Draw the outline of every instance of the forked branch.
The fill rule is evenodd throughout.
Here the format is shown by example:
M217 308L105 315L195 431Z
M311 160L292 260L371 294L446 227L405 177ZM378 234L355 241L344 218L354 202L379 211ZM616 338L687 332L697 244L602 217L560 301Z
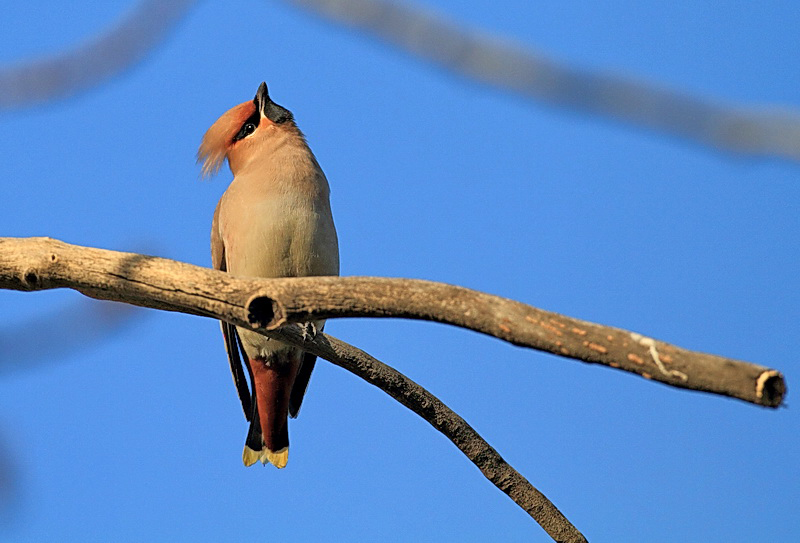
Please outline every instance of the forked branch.
M779 371L746 362L690 351L631 332L579 320L534 308L522 303L455 286L416 280L376 278L332 278L242 279L218 271L155 257L76 246L47 238L0 238L0 288L23 290L71 288L95 298L119 301L141 306L212 317L257 330L263 334L298 346L350 371L382 389L441 431L498 487L526 511L557 541L584 541L583 536L567 521L554 505L517 472L462 419L416 383L359 350L325 334L306 341L296 323L314 319L348 317L388 317L421 319L447 323L481 332L518 345L629 371L673 386L721 394L768 407L780 406L787 387Z
M246 302L264 282L238 279L222 272L155 257L75 246L46 238L0 238L0 288L19 290L40 290L58 288L72 288L94 298L119 301L141 306L207 316L250 327L265 335L297 346L346 369L381 389L423 418L452 441L481 471L487 478L531 516L555 541L577 543L587 540L544 495L511 466L463 419L425 389L397 371L360 350L329 335L321 333L308 339L299 326L292 324L270 329L251 324L247 319Z

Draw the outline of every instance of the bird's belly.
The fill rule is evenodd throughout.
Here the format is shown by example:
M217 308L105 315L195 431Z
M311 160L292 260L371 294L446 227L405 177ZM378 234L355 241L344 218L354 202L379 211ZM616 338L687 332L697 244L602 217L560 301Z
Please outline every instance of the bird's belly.
M271 199L252 204L244 212L220 217L220 229L226 252L225 256L228 272L242 277L289 277L338 274L338 249L332 223L310 206L299 206L291 201ZM247 329L237 328L248 356L269 358L269 354L291 347ZM318 331L322 328L324 321L316 323Z

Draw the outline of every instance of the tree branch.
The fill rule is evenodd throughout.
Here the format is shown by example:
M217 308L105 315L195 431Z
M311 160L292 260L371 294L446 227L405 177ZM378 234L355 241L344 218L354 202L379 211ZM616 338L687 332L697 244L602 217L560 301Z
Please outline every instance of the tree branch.
M38 316L16 323L5 321L0 329L0 377L25 370L31 370L82 350L91 349L101 342L113 340L114 335L129 326L148 313L132 306L102 301L87 300L85 298L76 303L50 310L48 314ZM49 341L41 342L41 330L47 330Z
M788 106L735 104L670 89L632 77L579 69L508 39L464 27L432 12L385 0L282 0L313 12L335 24L351 27L391 45L409 55L423 59L463 77L555 107L600 116L657 132L679 137L724 151L800 161L800 113ZM51 57L0 69L0 110L24 107L88 90L125 71L142 60L160 44L195 3L191 0L165 2L142 0L126 19L81 46Z
M800 160L800 114L789 106L734 104L671 89L633 77L580 69L506 38L467 28L431 11L390 0L284 0L314 13L336 24L354 28L366 35L379 40L413 57L420 58L460 76L558 108L597 115L634 126L679 137L724 151L757 156L773 156L796 161Z
M688 350L635 333L552 313L519 302L455 286L419 280L347 277L266 279L241 279L214 270L154 257L75 246L45 238L0 238L0 288L31 290L62 287L73 288L89 296L167 310L210 316L238 324L257 325L270 332L285 324L325 318L356 317L394 317L436 321L474 330L518 345L630 372L668 385L724 395L767 407L779 407L787 390L783 376L775 369L723 357Z
M121 21L80 46L56 55L0 70L0 109L8 109L28 106L58 98L65 98L97 86L129 69L142 60L164 40L194 4L196 0L174 0L167 2L156 0L144 0Z
M0 288L31 291L58 288L72 288L94 298L118 301L148 307L211 317L250 327L267 336L292 344L342 367L381 389L423 418L455 444L480 470L487 478L531 516L556 542L585 543L585 538L544 495L504 460L467 422L421 386L359 349L322 332L309 340L299 326L292 324L270 329L261 328L247 321L244 301L263 281L238 279L225 273L156 257L75 246L47 238L0 238Z
M379 388L421 417L443 434L471 461L478 467L485 477L523 509L557 542L586 542L585 538L558 509L552 502L509 464L461 417L428 391L395 369L381 362L363 351L322 332L312 341L304 341L302 329L295 325L280 327L278 338L302 348L351 372ZM263 329L256 329L263 333Z
M511 343L590 363L595 363L626 371L673 386L725 395L767 407L779 407L785 393L785 383L781 374L775 370L750 363L688 350L629 331L597 324L546 311L512 300L456 286L420 280L360 277L285 278L268 282L245 303L249 320L272 330L284 324L345 317L386 317L419 319L445 323L480 332Z

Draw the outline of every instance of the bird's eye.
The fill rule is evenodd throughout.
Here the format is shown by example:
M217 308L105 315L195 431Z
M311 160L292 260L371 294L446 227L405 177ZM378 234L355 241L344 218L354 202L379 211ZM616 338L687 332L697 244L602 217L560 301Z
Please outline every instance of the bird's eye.
M248 121L243 124L241 128L237 134L233 137L233 142L236 142L254 133L258 125L259 117L255 113Z

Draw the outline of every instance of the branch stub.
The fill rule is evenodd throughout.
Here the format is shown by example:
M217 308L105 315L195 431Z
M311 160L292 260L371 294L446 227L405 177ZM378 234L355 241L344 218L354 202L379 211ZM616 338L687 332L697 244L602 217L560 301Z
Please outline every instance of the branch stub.
M285 320L282 315L283 314L277 302L268 296L260 294L255 294L245 303L245 308L247 320L250 324L260 328L265 328L270 330L275 329Z

